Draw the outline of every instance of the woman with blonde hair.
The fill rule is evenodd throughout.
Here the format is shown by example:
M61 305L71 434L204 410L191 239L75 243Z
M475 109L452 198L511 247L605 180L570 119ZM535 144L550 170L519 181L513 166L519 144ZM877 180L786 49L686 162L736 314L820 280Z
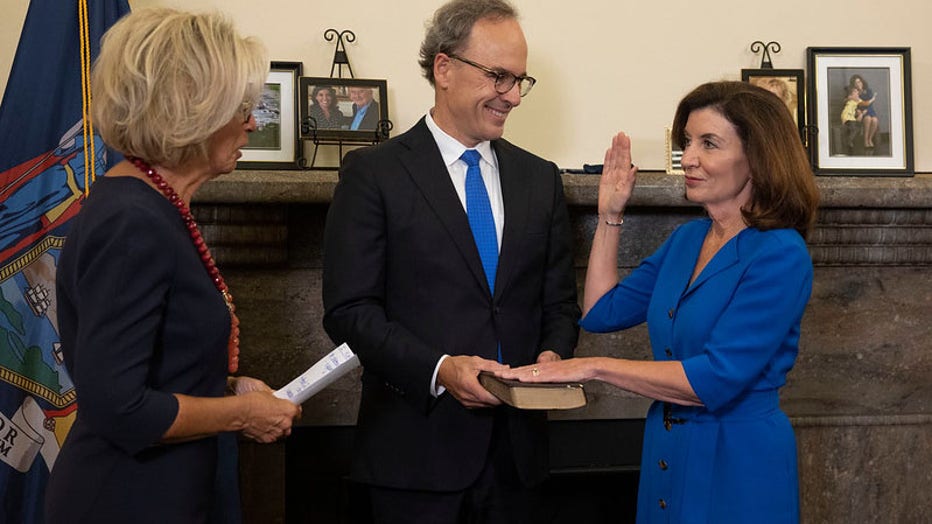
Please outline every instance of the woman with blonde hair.
M301 408L274 396L268 385L257 379L229 376L238 366L239 332L232 296L203 239L189 208L192 196L205 181L233 170L255 122L251 113L267 75L268 63L263 47L254 39L240 37L226 19L216 14L195 15L167 9L136 10L116 23L104 36L92 78L95 122L106 144L127 156L94 184L65 242L57 270L58 319L65 365L74 382L79 405L76 419L57 459L46 491L46 521L109 523L141 522L206 523L215 497L220 433L237 432L259 442L272 442L289 434Z

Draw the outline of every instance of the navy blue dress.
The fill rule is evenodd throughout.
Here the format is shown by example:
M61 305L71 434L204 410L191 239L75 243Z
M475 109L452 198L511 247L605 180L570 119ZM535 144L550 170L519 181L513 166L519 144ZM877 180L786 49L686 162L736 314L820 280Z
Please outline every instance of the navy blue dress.
M682 361L688 380L704 407L686 407L654 402L647 415L641 465L637 523L723 523L727 522L796 523L799 519L798 480L795 435L788 419L779 406L778 392L797 357L801 318L811 293L813 271L811 259L801 235L790 229L763 231L748 227L725 244L690 285L689 281L711 220L703 219L686 223L623 281L603 296L580 323L588 332L616 331L647 321L654 359Z
M75 384L78 403L77 417L52 470L46 494L46 521L52 523L90 522L99 523L182 523L205 522L212 502L217 468L217 437L205 438L179 444L163 445L158 441L177 416L178 405L173 393L215 398L224 395L230 317L224 301L207 274L178 212L162 195L139 179L102 177L94 185L64 244L57 271L57 301L59 328L65 364Z
M875 96L873 91L870 89L866 89L861 91L859 96L862 101L869 101ZM876 111L872 103L866 107L866 111L865 115L868 116L876 117L877 115Z

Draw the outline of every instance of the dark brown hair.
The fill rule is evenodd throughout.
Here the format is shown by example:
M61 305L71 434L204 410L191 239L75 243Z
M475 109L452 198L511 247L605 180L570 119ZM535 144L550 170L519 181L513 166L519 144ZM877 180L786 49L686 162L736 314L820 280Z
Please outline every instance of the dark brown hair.
M673 138L680 148L684 148L686 122L693 111L705 108L712 108L734 125L741 140L751 169L752 195L749 203L741 212L748 226L763 230L782 228L794 228L806 239L814 225L819 201L819 194L810 165L797 128L787 107L777 96L765 89L742 82L722 81L700 85L682 99L675 113L672 131Z

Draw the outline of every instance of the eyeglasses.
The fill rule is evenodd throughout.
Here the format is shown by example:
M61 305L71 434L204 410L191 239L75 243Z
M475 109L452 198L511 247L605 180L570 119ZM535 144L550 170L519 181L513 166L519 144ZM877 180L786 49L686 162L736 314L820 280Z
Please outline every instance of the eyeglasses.
M494 88L498 94L503 95L507 93L518 83L520 96L525 97L536 83L536 79L529 76L518 76L506 71L498 71L454 54L449 54L448 56L478 69L486 73L490 79L494 79Z
M247 124L252 116L253 107L253 103L250 101L243 101L239 109L237 114L241 116L244 124Z

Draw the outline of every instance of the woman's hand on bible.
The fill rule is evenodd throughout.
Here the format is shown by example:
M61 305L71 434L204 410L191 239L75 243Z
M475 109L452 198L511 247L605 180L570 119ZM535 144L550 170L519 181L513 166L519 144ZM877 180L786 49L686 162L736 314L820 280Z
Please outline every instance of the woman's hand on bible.
M595 375L595 358L571 358L557 361L543 362L520 367L501 370L495 373L498 377L525 382L585 382L593 379Z

